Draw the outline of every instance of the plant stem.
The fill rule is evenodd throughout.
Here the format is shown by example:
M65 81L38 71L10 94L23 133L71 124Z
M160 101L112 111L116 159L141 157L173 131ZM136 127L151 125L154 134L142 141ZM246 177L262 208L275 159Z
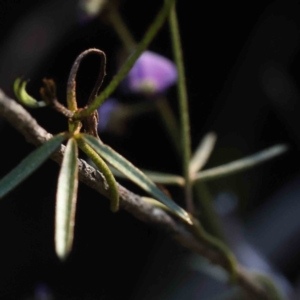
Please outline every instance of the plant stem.
M191 231L201 240L205 241L205 243L206 243L217 249L223 254L226 259L228 265L229 277L229 282L235 283L234 282L236 281L237 277L237 265L238 265L237 261L235 257L228 246L219 239L214 236L210 234L203 228L201 224L197 219L193 218L193 226L191 227Z
M117 8L116 7L114 2L109 2L107 5L109 6L108 13L108 17L111 24L118 36L121 40L124 46L127 50L129 54L133 52L136 47L136 43L135 41L123 20Z
M177 130L179 126L178 126L176 118L172 109L170 106L169 102L166 98L162 96L161 98L157 99L155 99L155 104L158 112L169 136L171 141L175 147L175 151L180 154L181 152L181 146L179 142L178 142L180 137L179 133Z
M224 237L217 217L212 205L212 197L204 184L199 185L195 183L195 193L197 198L199 198L200 205L200 209L202 213L202 221L209 232L220 239L220 240L224 241ZM155 103L157 110L160 115L163 122L165 128L174 146L179 158L181 158L182 148L179 142L178 144L180 136L178 128L179 128L176 118L173 112L167 99L163 98L164 99L156 99ZM110 19L111 22L118 35L124 46L130 54L132 49L135 45L135 41L123 20L116 10L114 4L112 4L112 9L111 14L114 14L114 17ZM126 32L125 34L122 34L120 28Z
M164 5L157 15L155 19L148 29L144 36L144 37L135 50L129 57L119 71L115 76L110 83L104 90L89 106L84 109L80 111L75 113L74 118L79 119L86 117L92 113L96 109L112 94L119 84L125 77L129 72L143 51L145 51L159 30L162 26L169 13L173 3L176 1L174 0L165 0Z
M146 223L155 225L159 229L167 234L184 247L206 258L212 263L220 266L229 271L227 262L224 260L224 256L216 249L212 249L205 244L200 242L194 235L191 235L189 230L179 221L174 218L170 218L170 216L162 210L158 213L153 207L142 200L142 197L131 192L119 184L117 185L122 208L139 220ZM30 143L36 146L43 144L53 136L37 124L36 120L20 105L5 95L0 88L0 116L9 122L11 126L21 133L26 139ZM250 299L257 299L272 300L270 293L264 289L259 280L252 274L250 274L238 264L237 269L237 279L236 283L249 295ZM79 173L79 179L84 183L101 194L109 197L108 191L101 175L85 162L79 159L78 161ZM59 150L54 153L51 158L61 165L65 150L65 146L61 146Z
M196 197L199 201L198 200L199 213L200 211L198 218L204 226L205 230L215 237L216 237L225 244L227 243L222 230L220 220L217 215L213 205L213 197L205 183L198 182L194 186L194 190Z
M177 141L179 137L176 128L178 128L177 123L171 108L168 101L165 97L161 96L160 95L159 99L155 99L155 103L157 111L160 115L161 119L164 124L167 131L172 141L176 148L179 153L181 152L181 148ZM109 9L109 19L118 36L122 42L128 53L131 54L136 46L136 42L133 37L127 26L121 17L114 3L111 3Z
M217 237L224 242L224 237L217 217L212 204L212 197L204 184L195 184L195 194L197 198L199 198L201 214L201 219L204 224L207 231ZM179 158L181 159L182 154L182 147L178 141L180 140L179 128L178 123L170 105L167 99L161 96L162 99L155 99L156 108L161 117L165 128L174 146ZM111 4L111 11L110 20L120 39L129 53L131 53L132 49L135 45L135 41L123 20L122 20L115 7L114 4ZM122 34L121 28L127 33Z
M169 23L171 34L174 57L177 66L178 74L178 81L177 86L178 90L179 104L180 117L181 127L181 137L183 157L183 169L185 181L185 198L188 212L192 214L194 213L194 207L192 193L192 183L190 179L189 172L189 164L191 156L191 150L190 131L189 122L188 101L185 78L185 75L183 59L181 43L176 12L176 7L173 3L170 14L169 19Z

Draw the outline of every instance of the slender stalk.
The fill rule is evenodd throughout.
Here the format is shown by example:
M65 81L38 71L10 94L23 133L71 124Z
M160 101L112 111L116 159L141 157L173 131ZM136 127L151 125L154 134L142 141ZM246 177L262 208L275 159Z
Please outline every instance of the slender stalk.
M152 206L143 201L141 196L133 193L118 184L118 189L122 208L127 211L139 220L143 222L155 225L158 229L167 234L184 247L206 258L212 263L220 266L229 271L227 262L224 258L223 254L216 250L209 247L204 243L199 241L179 220L172 218L162 210L158 210ZM0 116L9 122L12 127L13 127L25 137L28 142L37 146L46 142L53 136L40 126L24 108L14 101L6 96L0 88ZM250 299L255 299L274 300L268 291L266 291L259 280L239 265L237 267L237 285L241 287L249 295ZM78 160L79 180L106 197L109 197L105 182L99 172L95 172L95 169L82 160ZM52 159L61 164L63 156L65 152L65 147L61 146L59 150L52 155Z
M191 231L201 240L210 245L214 248L218 249L226 258L227 263L229 272L229 282L235 283L234 282L236 281L237 277L237 265L238 265L237 261L235 257L228 246L219 239L212 235L207 233L207 231L203 228L201 224L197 219L193 218L193 226L191 227Z
M171 141L173 144L177 153L181 153L181 147L180 143L178 143L180 136L178 131L177 130L179 127L176 118L172 109L170 106L169 101L164 97L159 98L161 99L156 99L155 102L156 107L159 114L169 136Z
M178 144L179 136L176 128L178 128L176 119L167 99L161 95L159 99L155 99L155 103L157 111L160 115L161 119L164 124L168 134L169 134L170 138L175 146L177 150L180 154L181 150L180 144ZM121 17L114 3L111 3L109 7L109 19L118 36L122 42L125 48L130 55L136 46L136 42L133 37L127 26Z
M183 169L185 181L185 196L187 207L188 212L192 214L194 213L194 207L192 193L192 183L190 179L189 172L189 166L191 155L191 150L190 131L189 122L188 101L185 78L184 64L178 24L176 12L176 8L175 3L171 9L169 19L169 23L171 34L174 57L177 66L178 74L178 82L177 84L179 100L179 105L181 128L181 137L183 157Z
M208 189L202 184L199 186L195 184L195 193L197 198L199 198L201 213L202 211L202 221L209 232L220 239L220 240L224 241L224 237L217 217L212 205L212 197L209 193ZM178 142L180 138L179 129L178 131L179 126L173 111L172 110L167 99L157 99L155 100L157 110L160 115L166 130L174 146L179 158L181 158L182 148ZM126 25L119 14L110 21L115 23L112 24L124 46L130 54L130 48L136 46L132 43L135 43L134 39L131 34ZM117 29L122 27L126 32L126 34L122 36L121 31ZM183 182L186 181L182 178ZM116 14L112 11L111 13Z
M138 58L139 58L143 51L145 51L159 30L162 26L169 13L172 6L175 0L165 0L164 5L157 15L155 19L148 29L144 36L142 40L138 45L135 51L131 54L127 60L106 88L89 106L82 110L75 113L74 118L79 119L86 117L92 113L96 109L110 96L124 78L129 72Z
M131 53L132 53L136 47L136 43L130 32L128 28L124 22L114 2L110 2L106 5L108 5L108 17L111 24L118 36L121 40L124 46L130 54Z
M205 183L198 182L194 186L194 190L198 203L199 214L198 218L201 222L206 231L213 236L216 237L225 244L227 243L222 229L220 220L214 208L213 203L213 197L209 189Z

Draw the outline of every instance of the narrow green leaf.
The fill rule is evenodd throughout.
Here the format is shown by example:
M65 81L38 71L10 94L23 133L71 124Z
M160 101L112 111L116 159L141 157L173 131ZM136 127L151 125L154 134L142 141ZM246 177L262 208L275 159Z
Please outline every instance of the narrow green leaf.
M26 88L27 83L26 81L22 81L21 78L17 78L14 82L13 86L14 92L19 102L28 107L33 108L37 108L46 106L46 103L43 101L38 101L36 100L27 93Z
M113 212L117 212L119 208L119 197L117 185L116 181L110 169L97 152L84 141L80 133L76 136L76 140L80 149L88 156L99 170L104 176L107 182L109 191L109 195L108 196L111 202L111 209Z
M195 174L192 180L195 181L201 180L202 182L205 181L231 175L254 167L284 153L289 149L286 145L277 145L267 149L250 156L235 161L230 163L225 164L221 166L206 170Z
M237 278L237 262L233 254L226 244L225 244L220 240L214 236L208 233L203 227L199 220L195 219L193 219L193 226L191 227L191 231L201 240L208 246L213 248L217 250L224 255L224 259L225 258L227 262L227 266L226 268L229 272L229 279L231 283L235 282Z
M155 199L148 197L141 197L143 201L147 202L147 203L152 205L158 208L168 212L172 214L175 214L173 210L172 210L168 207L164 205L164 204L160 202Z
M152 195L176 213L177 215L190 224L191 224L190 218L187 212L179 206L168 197L159 189L156 186L150 179L131 163L122 156L116 152L108 146L101 143L95 138L91 136L86 134L82 134L83 139L101 156L109 163L115 168L121 172L131 180L143 189Z
M72 247L75 219L76 204L78 184L78 162L77 164L78 151L77 144L74 138L70 138L67 144L59 175L56 199L55 224L55 247L57 255L61 260L65 259L70 252Z
M189 172L191 177L192 177L196 174L195 173L201 170L207 162L214 148L216 140L216 134L212 132L211 132L204 136L194 153L190 161L189 166Z
M173 185L184 186L184 178L178 175L163 173L151 171L143 169L140 169L144 174L154 182L156 183ZM110 168L113 174L117 177L125 179L129 178L116 169L111 166L110 167Z
M21 78L16 78L13 84L13 90L18 101L19 100L20 102L20 90Z
M26 158L20 162L20 164L16 167L8 174L0 180L0 198L4 197L8 193L35 171L61 144L66 138L66 134L61 134L54 137L35 150L30 154Z

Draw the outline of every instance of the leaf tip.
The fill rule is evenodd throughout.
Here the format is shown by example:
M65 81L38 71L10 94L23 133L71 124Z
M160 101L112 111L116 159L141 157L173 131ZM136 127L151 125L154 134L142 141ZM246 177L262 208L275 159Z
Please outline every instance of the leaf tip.
M56 247L55 251L56 253L56 254L60 261L65 262L70 252L70 249L66 249L65 247L57 246Z
M193 225L194 224L191 217L188 213L184 211L184 214L185 220L189 225Z
M66 243L61 237L61 232L60 235L58 231L56 231L55 238L55 252L60 261L62 261L62 262L66 260L68 256L71 251L72 246L71 243Z
M193 218L193 216L186 211L184 209L180 208L180 211L177 211L177 215L184 221L189 225L194 225Z

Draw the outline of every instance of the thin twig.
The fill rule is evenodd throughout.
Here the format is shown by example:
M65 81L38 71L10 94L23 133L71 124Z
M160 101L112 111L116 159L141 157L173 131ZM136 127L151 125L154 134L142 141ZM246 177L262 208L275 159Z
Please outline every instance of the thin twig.
M119 38L121 39L123 44L128 52L131 53L133 52L137 44L127 27L122 18L116 6L116 5L113 1L109 1L107 4L107 16L110 22L114 29L117 33Z
M206 258L212 263L223 267L229 272L227 259L222 252L210 247L196 238L180 220L172 217L164 211L149 204L142 200L142 197L131 192L118 183L118 190L120 197L120 206L138 219L144 222L155 225L159 229L165 231L171 237L184 247ZM53 136L37 124L37 123L25 109L13 100L9 98L0 90L0 116L4 118L18 131L25 137L28 142L37 146L43 144ZM97 171L80 158L78 162L79 176L79 180L108 198L109 196L106 181L101 173ZM253 299L272 300L268 293L255 278L240 266L237 266L237 284L243 288ZM66 147L62 145L59 150L54 153L51 158L60 164Z
M56 93L56 86L55 82L51 79L45 79L47 78L43 79L43 87L40 88L40 94L42 98L47 105L51 107L68 118L72 118L74 114L74 113L67 108L58 101Z

